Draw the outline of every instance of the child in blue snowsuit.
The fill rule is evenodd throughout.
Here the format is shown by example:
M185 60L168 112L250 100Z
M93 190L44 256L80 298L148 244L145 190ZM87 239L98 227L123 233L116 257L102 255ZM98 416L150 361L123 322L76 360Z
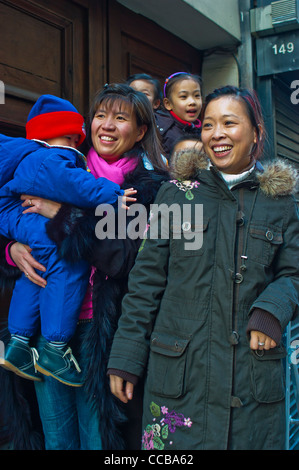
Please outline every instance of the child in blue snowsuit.
M67 344L74 333L83 299L86 292L90 268L86 262L71 264L58 257L56 244L48 238L46 231L47 218L37 214L24 214L20 194L29 194L74 205L83 208L93 208L100 204L113 204L116 208L119 196L125 201L124 191L116 184L104 178L96 178L87 170L85 157L74 146L79 146L85 140L84 120L73 105L67 101L51 95L42 95L37 101L30 112L26 126L26 138L12 138L0 134L0 234L10 239L16 240L32 247L32 256L46 267L47 283L46 287L42 288L33 283L23 274L16 282L10 305L8 325L11 338L6 348L4 358L0 358L0 365L26 378L33 380L41 380L40 372L53 377L68 385L81 387L82 379L79 366ZM36 350L29 346L29 341L39 328L39 322L41 326L41 332L47 342L39 357Z

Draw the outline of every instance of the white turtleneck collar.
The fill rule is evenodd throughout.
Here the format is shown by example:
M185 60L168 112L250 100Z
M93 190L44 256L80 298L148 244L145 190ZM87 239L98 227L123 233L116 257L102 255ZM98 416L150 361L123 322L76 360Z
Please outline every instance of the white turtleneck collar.
M242 181L254 170L255 166L254 164L250 169L243 172L239 174L229 174L221 172L220 173L226 183L230 189L235 185L241 182Z

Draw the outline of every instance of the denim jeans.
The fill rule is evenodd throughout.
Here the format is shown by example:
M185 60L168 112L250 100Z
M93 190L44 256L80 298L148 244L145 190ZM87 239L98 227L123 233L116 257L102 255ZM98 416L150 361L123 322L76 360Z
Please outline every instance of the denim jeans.
M101 437L99 431L99 420L96 411L91 409L84 387L75 387L67 386L48 376L44 376L43 382L36 382L35 386L41 420L45 437L45 446L47 450L102 450ZM77 337L88 324L81 323L78 327L73 342L75 342ZM41 350L44 339L40 337L37 344L37 349ZM79 361L82 372L84 374L84 365ZM73 347L73 352L76 358L75 350Z

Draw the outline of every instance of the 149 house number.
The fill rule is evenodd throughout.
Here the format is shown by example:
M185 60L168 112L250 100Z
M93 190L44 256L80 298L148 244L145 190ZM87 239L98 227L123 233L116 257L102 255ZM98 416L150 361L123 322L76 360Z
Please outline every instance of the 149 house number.
M275 55L280 54L293 53L295 49L294 43L293 42L289 42L286 44L282 43L281 45L275 44L272 47L273 50Z

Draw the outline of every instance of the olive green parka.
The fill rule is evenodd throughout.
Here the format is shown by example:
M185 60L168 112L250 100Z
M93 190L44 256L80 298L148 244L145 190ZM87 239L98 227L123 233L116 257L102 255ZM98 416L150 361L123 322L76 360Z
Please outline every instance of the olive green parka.
M208 168L206 158L194 153L188 158L175 162L174 179L164 184L158 193L149 230L129 279L129 291L123 302L123 311L114 340L108 367L125 371L140 377L146 376L145 386L142 447L146 449L185 450L218 449L283 449L285 441L285 426L284 403L285 389L283 367L286 350L282 343L268 351L251 351L246 330L253 309L260 308L272 314L279 322L283 330L298 311L299 228L297 207L292 193L297 181L296 171L283 161L275 161L263 167L259 163L249 177L229 190L215 166ZM204 210L201 218L200 206Z

